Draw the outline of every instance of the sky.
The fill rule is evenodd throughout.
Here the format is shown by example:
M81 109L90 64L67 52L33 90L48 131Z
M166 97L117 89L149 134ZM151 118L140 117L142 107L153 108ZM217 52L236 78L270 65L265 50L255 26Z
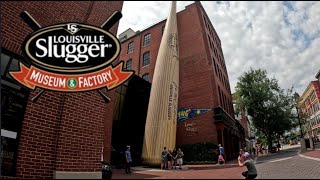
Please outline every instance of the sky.
M311 81L316 80L315 76L320 69L320 2L306 2L300 1L296 2L286 1L256 2L201 1L204 8L220 39L227 69L232 93L235 93L235 87L239 77L251 67L255 69L266 69L270 78L274 77L279 80L280 88L287 89L293 85L296 91L301 95ZM130 27L135 31L144 29L162 20L167 18L171 2L161 1L124 1L122 12L123 16L119 24L118 35ZM185 6L195 2L193 1L177 1L177 12L183 10Z

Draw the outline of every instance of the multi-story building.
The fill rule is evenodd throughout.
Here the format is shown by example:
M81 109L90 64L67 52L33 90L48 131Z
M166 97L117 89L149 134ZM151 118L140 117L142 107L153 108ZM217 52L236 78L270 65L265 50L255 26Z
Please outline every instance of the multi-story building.
M305 127L309 133L310 131L311 133L312 134L307 133L308 138L309 136L313 136L314 137L317 133L318 129L320 129L320 85L319 81L311 81L300 98L300 106L302 109L303 113L307 115L307 124L306 122Z
M59 177L64 174L71 175L75 172L82 172L82 178L95 178L91 176L86 176L95 172L101 176L100 170L101 166L102 148L104 149L104 160L110 160L110 154L113 105L114 95L113 91L106 93L113 100L107 105L97 91L78 93L69 93L57 92L46 90L36 103L31 100L40 90L30 91L12 79L8 72L19 69L18 62L22 60L21 51L21 45L24 39L33 31L20 17L20 13L26 11L43 27L59 23L76 22L100 26L116 11L121 11L124 1L7 1L1 3L1 128L1 176L12 176L18 178L33 178L37 179ZM117 33L118 22L110 30L115 36Z
M320 69L316 75L316 77L319 81L320 83Z
M213 109L214 110L200 115L177 124L177 146L185 144L190 144L200 142L213 142L217 144L222 144L225 148L227 159L231 159L236 158L239 151L239 142L244 130L239 121L235 121L232 99L227 70L221 46L221 42L219 37L200 2L196 1L195 3L189 5L183 10L177 13L179 48L180 75L179 90L179 108ZM147 81L152 83L156 60L166 20L163 20L141 31L134 33L130 30L121 34L121 44L122 50L120 56L120 60L124 61L126 65L126 69L134 70L137 76L141 77Z
M247 112L245 111L239 111L237 108L237 101L234 97L233 99L233 104L235 115L235 119L238 120L241 125L244 129L244 135L241 136L240 141L241 145L240 143L241 148L247 147L247 149L249 149L253 146L252 145L250 142L251 132L250 127L250 123Z

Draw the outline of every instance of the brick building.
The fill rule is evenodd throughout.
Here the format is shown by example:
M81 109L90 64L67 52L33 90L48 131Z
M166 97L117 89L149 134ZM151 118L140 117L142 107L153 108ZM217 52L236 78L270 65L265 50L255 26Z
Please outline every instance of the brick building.
M1 157L1 176L15 176L21 178L49 178L58 177L61 172L100 172L102 150L104 146L104 160L110 160L111 133L113 106L113 100L107 105L97 91L81 93L65 93L46 91L36 103L30 101L39 91L39 89L30 92L12 79L7 73L12 70L18 70L18 61L22 59L21 54L21 45L24 38L33 31L19 16L22 11L28 11L41 26L45 26L67 22L79 22L99 26L116 10L121 11L124 1L96 1L92 2L86 1L20 1L3 1L1 5L1 98L2 121L1 134L3 153ZM113 34L117 34L118 23L110 29ZM114 91L106 93L112 100L114 96Z
M320 83L317 79L316 81L311 81L300 98L300 108L301 106L303 113L307 114L307 123L305 124L305 128L312 134L307 133L307 137L308 136L312 135L313 137L318 134L320 127Z
M200 142L212 142L222 144L225 148L227 159L232 159L236 158L238 154L240 137L244 134L244 130L239 121L234 120L234 113L232 99L227 71L221 47L221 42L200 1L194 3L189 5L183 10L177 13L177 20L178 26L180 71L179 108L197 108L212 109L214 110L177 124L177 145L190 144ZM125 61L127 69L134 70L137 75L152 83L153 74L158 51L166 20L164 20L134 34L130 29L120 35L122 50L120 56L120 60Z

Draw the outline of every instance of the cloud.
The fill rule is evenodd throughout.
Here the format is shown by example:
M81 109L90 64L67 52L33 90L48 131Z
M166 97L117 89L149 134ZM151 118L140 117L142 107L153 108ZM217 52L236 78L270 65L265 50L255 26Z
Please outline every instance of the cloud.
M302 94L310 81L315 80L314 77L320 68L320 55L319 51L320 43L320 2L305 2L301 1L295 2L238 2L234 1L230 2L213 2L206 1L201 2L221 40L222 48L224 55L230 83L231 90L233 93L239 77L251 67L266 69L270 77L274 77L279 80L280 86L285 89L289 88L293 85L298 93ZM152 2L125 1L123 8L123 17L119 25L118 34L129 28L135 30L141 30L158 22L166 18L169 12L170 2ZM178 11L183 10L186 5L193 3L193 1L178 1L177 6Z

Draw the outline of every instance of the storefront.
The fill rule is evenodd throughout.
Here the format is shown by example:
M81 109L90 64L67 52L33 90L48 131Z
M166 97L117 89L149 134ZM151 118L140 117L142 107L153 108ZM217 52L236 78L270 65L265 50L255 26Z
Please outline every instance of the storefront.
M29 94L29 91L14 81L9 74L9 71L18 69L18 62L21 57L9 53L4 49L2 49L1 56L1 112L2 116L1 127L1 146L2 150L1 159L1 176L14 176L17 158L21 128L24 114Z

